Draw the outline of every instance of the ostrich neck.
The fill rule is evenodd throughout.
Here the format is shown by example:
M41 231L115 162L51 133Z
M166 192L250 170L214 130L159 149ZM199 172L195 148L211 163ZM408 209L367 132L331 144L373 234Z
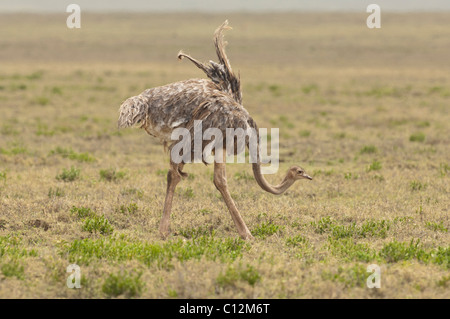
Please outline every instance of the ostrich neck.
M257 182L262 189L273 194L279 195L280 194L284 193L294 182L294 180L287 178L287 174L284 178L281 183L275 186L273 186L266 180L261 172L261 165L258 161L258 163L253 163L253 168L254 176Z

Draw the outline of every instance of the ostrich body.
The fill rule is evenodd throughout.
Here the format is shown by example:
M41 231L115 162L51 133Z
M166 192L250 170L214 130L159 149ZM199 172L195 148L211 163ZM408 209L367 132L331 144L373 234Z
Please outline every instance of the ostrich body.
M218 128L223 134L223 145L226 145L226 128L242 129L246 131L250 128L258 132L257 126L247 111L242 105L242 98L239 79L233 72L224 50L223 31L229 27L226 20L215 32L214 41L219 63L211 62L208 66L181 52L179 52L178 59L187 58L206 73L209 79L191 79L145 90L139 95L127 99L120 107L118 124L119 128L137 126L144 129L150 135L159 139L164 146L170 149L178 142L171 139L172 132L178 128L187 128L193 134L194 121L201 120L203 131L209 128ZM225 160L214 162L214 184L221 194L230 212L239 234L244 239L253 238L229 193L226 178ZM262 189L273 194L282 194L298 179L312 179L303 169L297 166L292 166L280 184L276 186L270 185L261 172L261 163L259 153L259 147L257 147L257 159L253 166L253 171L256 181ZM167 177L167 189L162 219L159 228L160 233L164 238L169 234L170 218L173 197L176 186L187 174L183 171L184 163L175 163L171 158L169 171ZM204 141L202 149L208 144ZM226 152L222 152L224 159Z

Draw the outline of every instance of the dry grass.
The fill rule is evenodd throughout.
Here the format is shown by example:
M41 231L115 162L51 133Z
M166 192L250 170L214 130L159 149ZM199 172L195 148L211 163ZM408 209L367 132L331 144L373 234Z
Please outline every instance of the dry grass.
M229 55L234 68L241 71L245 105L260 127L279 127L281 135L281 171L277 176L267 176L274 184L291 164L301 164L315 179L296 184L280 198L263 192L251 177L250 165L227 165L231 193L256 240L246 243L238 239L232 220L212 182L212 168L198 164L185 167L190 177L179 185L174 201L171 236L166 242L159 238L157 229L164 201L168 156L152 138L138 130L116 131L117 108L126 97L137 94L146 88L201 75L191 64L175 60L179 48L202 60L213 58L212 31L226 18L222 16L168 15L85 15L81 30L67 30L64 16L3 15L0 24L4 35L0 42L0 297L50 297L237 298L449 298L449 223L450 129L449 14L384 15L382 30L369 30L365 25L366 14L330 14L286 15L235 15L227 16L235 30L228 33ZM81 289L66 288L66 267L75 261L82 269ZM381 266L381 289L366 288L366 267L373 262Z

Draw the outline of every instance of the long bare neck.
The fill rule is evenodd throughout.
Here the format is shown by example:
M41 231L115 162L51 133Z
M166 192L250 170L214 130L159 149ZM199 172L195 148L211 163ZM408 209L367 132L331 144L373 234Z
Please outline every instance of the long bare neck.
M283 193L294 183L293 179L288 178L287 174L279 185L273 186L266 180L261 172L261 165L258 161L258 163L252 163L254 176L259 186L264 190L270 193L278 195Z

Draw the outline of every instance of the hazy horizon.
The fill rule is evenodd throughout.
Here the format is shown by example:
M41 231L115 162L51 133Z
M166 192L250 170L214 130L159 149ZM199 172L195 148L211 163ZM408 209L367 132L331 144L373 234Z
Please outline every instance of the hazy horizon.
M207 13L230 12L262 12L285 11L307 12L314 11L328 12L333 11L365 12L366 7L372 3L379 4L382 10L394 12L450 11L450 0L430 0L426 1L418 0L343 0L338 3L334 0L317 0L313 2L305 0L282 0L278 1L264 0L249 0L244 2L236 0L220 1L196 0L188 1L176 0L172 1L156 0L130 0L126 1L116 0L98 0L94 1L84 0L70 0L66 1L54 0L20 0L16 1L0 0L0 13L27 12L34 13L57 12L65 12L65 8L71 3L75 3L81 6L82 10L90 12L199 12Z

